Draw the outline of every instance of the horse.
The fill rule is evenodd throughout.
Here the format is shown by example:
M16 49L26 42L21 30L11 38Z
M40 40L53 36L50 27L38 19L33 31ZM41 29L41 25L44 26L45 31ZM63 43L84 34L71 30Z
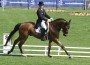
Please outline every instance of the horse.
M48 29L49 27L49 32L47 33L48 35L49 44L48 45L48 57L52 57L50 54L51 47L53 43L51 42L54 42L63 49L70 59L71 57L71 56L67 51L63 44L59 41L59 33L62 29L63 35L63 36L67 36L70 26L71 19L68 21L66 21L66 20L62 18L58 18L58 19L53 20L55 21L49 22L49 26ZM36 32L35 29L35 23L33 22L26 22L22 23L18 23L10 33L10 35L9 35L5 44L6 47L8 42L16 32L19 31L19 35L17 39L15 40L13 45L10 51L8 51L8 55L9 54L13 51L16 44L18 43L18 46L20 50L21 54L23 54L22 47L22 46L25 42L27 40L28 36L33 36L39 39L41 39L41 34Z

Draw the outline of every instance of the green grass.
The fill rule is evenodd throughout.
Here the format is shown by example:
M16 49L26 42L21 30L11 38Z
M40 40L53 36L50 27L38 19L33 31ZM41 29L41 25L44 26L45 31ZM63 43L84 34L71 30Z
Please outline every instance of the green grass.
M72 19L71 25L68 36L66 37L65 38L62 34L62 32L60 32L60 39L59 39L62 43L63 45L67 46L71 46L86 47L90 47L90 16L77 16L71 15L68 13L64 13L60 12L58 13L52 12L48 12L49 15L55 19L58 18L64 18L68 21L70 19ZM64 57L55 57L51 58L45 57L29 57L25 58L27 57L10 56L0 56L0 65L60 65L58 64L63 65L90 65L90 59L88 58L74 58L70 60L68 58ZM14 8L16 9L5 9L4 13L0 8L0 44L4 43L3 42L3 33L10 33L11 29L12 31L14 27L17 23L22 22L34 21L35 22L37 18L36 13L35 11L24 9ZM26 40L25 44L38 45L48 45L48 41L43 42L38 39L37 39L33 37L29 37L27 41ZM81 9L77 9L71 8L73 9L67 8L63 10L65 10L70 12L74 11L77 12L79 11L80 12L90 12L90 11L85 11ZM13 36L12 41L13 42L18 36L18 32ZM56 45L55 42L54 45Z
M90 65L89 59L90 60L89 58L76 58L70 59L63 57L55 57L51 58L45 57L18 57L8 56L10 57L6 56L1 56L0 58L3 58L1 59L0 60L0 65L10 65L8 64L15 65ZM13 59L12 60L12 58L13 58Z

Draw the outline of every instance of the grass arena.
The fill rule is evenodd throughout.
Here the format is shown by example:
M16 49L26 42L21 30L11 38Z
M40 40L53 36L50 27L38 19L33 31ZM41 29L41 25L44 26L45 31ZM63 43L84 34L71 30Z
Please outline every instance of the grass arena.
M60 36L59 40L61 41L64 46L69 46L73 47L71 46L78 47L90 47L90 14L89 16L90 11L89 10L85 10L77 8L60 8L62 9L58 9L61 11L57 11L48 9L47 12L49 15L55 19L58 18L65 18L67 20L71 19L72 21L71 20L71 25L68 36L66 37L63 36L62 32L60 32ZM74 58L70 59L66 57L58 57L60 56L50 58L46 56L31 56L27 57L19 56L8 56L0 55L0 65L7 65L11 64L12 65L59 65L57 64L62 65L90 65L90 58ZM17 23L24 22L34 21L35 22L37 18L36 13L36 9L32 9L28 10L25 8L6 8L5 11L2 11L1 7L0 9L0 44L3 44L3 33L10 33L11 31ZM46 46L48 45L48 41L43 42L38 39L35 38L30 36L25 43L27 45L46 45ZM13 37L12 40L13 43L16 38L17 38L18 34L17 32ZM19 52L14 51L12 52L15 53L21 53L18 51ZM54 42L53 46L57 46ZM89 53L90 51L90 50L87 50ZM86 54L90 56L90 53L88 54ZM28 52L23 52L26 53L30 53ZM17 47L16 47L14 48L19 48ZM73 54L71 53L70 53L71 55ZM81 51L80 49L79 51ZM1 50L0 52L2 52ZM82 55L81 53L80 55Z

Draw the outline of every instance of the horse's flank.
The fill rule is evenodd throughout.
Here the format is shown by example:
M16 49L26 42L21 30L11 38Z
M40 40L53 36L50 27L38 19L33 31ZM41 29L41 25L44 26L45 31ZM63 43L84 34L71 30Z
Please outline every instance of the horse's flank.
M26 23L22 23L20 27L21 32L20 30L21 33L23 30L24 33L29 35L32 36L33 36L40 39L41 35L40 37L40 33L36 33L35 30L35 23L33 22L24 22ZM26 32L27 33L25 33L25 32Z

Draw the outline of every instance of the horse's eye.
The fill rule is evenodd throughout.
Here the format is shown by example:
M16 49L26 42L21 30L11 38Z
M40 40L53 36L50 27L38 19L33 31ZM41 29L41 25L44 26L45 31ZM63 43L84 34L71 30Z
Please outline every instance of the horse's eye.
M67 29L71 28L69 27L71 26L66 26Z

